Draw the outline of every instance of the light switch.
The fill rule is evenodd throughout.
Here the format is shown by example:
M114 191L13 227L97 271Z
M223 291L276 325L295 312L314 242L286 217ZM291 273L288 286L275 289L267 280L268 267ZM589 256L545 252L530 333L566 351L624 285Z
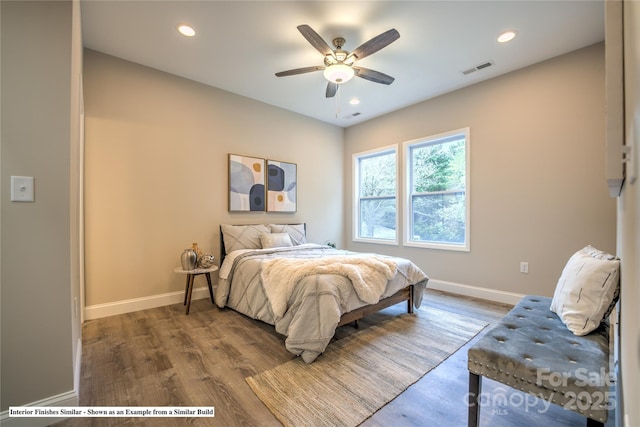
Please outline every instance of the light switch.
M11 176L11 201L22 202L34 202L34 177Z

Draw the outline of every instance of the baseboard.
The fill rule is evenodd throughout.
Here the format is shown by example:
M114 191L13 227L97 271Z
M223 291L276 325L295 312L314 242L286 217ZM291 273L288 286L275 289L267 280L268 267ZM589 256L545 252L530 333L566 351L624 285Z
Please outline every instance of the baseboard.
M177 291L169 293L102 304L85 307L84 314L85 320L95 319L132 312L169 305L184 302L184 291ZM503 303L515 305L521 300L524 295L515 293L445 281L436 279L430 279L428 283L428 288ZM208 287L204 286L193 289L192 301L205 298L209 298Z
M44 427L67 419L69 417L36 417L32 418L22 417L9 417L9 409L0 413L0 426L5 427ZM70 407L79 406L79 396L77 391L70 391L65 393L25 405L22 407Z
M164 306L184 302L184 290L174 292L126 300L118 301L111 303L99 304L85 307L84 312L84 316L85 320L95 319L137 311ZM208 286L193 288L192 301L210 297Z
M479 298L496 302L515 305L526 295L486 288L479 287L434 279L430 279L428 283L427 288L438 290L471 297Z

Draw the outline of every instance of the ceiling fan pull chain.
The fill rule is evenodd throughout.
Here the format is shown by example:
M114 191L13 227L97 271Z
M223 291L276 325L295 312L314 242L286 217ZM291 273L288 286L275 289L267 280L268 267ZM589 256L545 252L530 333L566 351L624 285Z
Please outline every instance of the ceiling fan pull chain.
M336 101L336 119L340 118L339 117L340 111L340 89L339 91L340 86L338 84L338 86L335 99Z

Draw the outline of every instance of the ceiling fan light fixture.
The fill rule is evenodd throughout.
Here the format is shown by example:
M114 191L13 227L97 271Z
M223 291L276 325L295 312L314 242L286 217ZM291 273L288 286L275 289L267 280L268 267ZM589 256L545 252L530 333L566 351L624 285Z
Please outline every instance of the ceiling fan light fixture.
M337 58L333 55L335 54L327 54L324 59L324 63L326 67L337 64L338 62Z
M347 57L347 53L346 51L338 50L334 52L337 60L339 62L344 62Z
M351 66L357 59L357 57L352 53L353 54L349 54L343 61L344 64Z
M348 65L342 64L334 64L326 67L323 73L325 78L329 81L333 83L340 84L344 83L350 80L354 77L355 73L354 69Z

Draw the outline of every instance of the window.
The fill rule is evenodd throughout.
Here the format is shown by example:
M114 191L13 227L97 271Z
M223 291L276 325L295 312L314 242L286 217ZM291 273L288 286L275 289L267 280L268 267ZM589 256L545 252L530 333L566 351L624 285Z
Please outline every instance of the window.
M454 250L469 251L469 129L466 128L418 140L404 143L406 184L405 189L405 245Z
M397 145L363 153L353 154L354 188L354 240L393 244L397 244Z

